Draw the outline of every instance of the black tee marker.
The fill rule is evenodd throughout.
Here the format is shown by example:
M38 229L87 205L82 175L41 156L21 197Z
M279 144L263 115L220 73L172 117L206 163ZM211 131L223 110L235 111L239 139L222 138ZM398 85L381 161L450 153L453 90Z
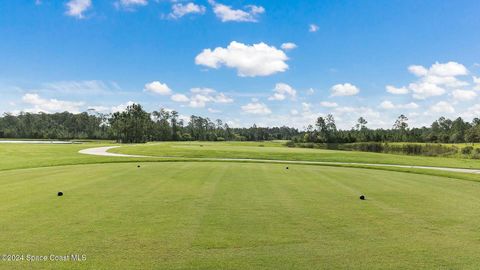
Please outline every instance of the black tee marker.
M290 167L286 167L287 171L289 168Z
M59 192L58 191L57 196L61 197L59 196L63 196L63 192Z
M360 198L360 200L365 200L366 199L364 195L361 195Z
M138 165L137 168L140 168L140 165Z

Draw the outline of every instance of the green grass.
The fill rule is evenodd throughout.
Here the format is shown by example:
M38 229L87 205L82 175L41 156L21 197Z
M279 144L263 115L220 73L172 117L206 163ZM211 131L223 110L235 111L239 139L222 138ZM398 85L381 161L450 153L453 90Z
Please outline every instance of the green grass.
M102 162L124 162L126 158L99 157L79 154L78 151L82 149L94 147L113 145L114 144L101 142L97 143L76 144L61 144L57 145L43 144L4 144L0 143L0 170L6 170L28 168L52 166L82 164L88 164Z
M49 269L53 268L76 269L314 269L324 268L363 269L408 269L431 268L455 269L476 268L480 263L480 248L478 226L480 219L480 184L476 182L455 180L447 178L378 170L317 166L289 165L290 169L286 171L285 166L269 164L197 162L177 163L164 162L160 163L142 163L140 168L131 163L105 164L14 170L0 172L0 253L43 254L85 253L88 261L79 263L54 263L0 262L1 269ZM358 200L359 194L367 194L367 201ZM55 195L60 190L66 194L60 198Z
M340 151L316 149L294 148L283 147L280 142L268 143L270 142L258 142L245 144L241 142L232 143L214 142L165 142L163 143L154 143L139 145L131 145L111 150L111 152L155 156L182 157L194 157L203 158L207 157L238 158L270 159L283 160L314 161L348 162L371 163L429 166L438 166L460 168L480 168L480 160L454 158L434 157L412 156L377 153L346 151Z
M80 149L114 144L110 142L92 142L69 145L22 145L0 144L0 254L48 255L87 254L87 262L5 262L0 260L0 269L312 269L326 268L359 269L439 269L475 269L480 263L477 255L480 250L478 226L480 219L480 175L402 168L350 168L343 166L290 165L244 162L216 162L184 160L180 157L224 157L404 164L478 168L478 161L443 158L413 157L371 153L288 148L278 142L168 143L124 146L114 151L125 153L176 157L171 159L98 157L78 154ZM367 194L367 201L358 200L359 194ZM57 191L63 191L66 196L56 197Z

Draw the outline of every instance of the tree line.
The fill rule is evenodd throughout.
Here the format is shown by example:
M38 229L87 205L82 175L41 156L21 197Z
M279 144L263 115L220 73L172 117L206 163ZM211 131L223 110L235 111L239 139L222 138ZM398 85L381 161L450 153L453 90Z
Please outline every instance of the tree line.
M162 109L149 113L144 110L140 104L134 104L127 107L124 111L107 114L96 113L91 111L75 114L67 112L50 114L44 113L33 113L23 112L17 115L7 113L0 117L0 138L51 139L67 140L72 139L107 139L125 143L141 143L151 141L191 141L195 140L206 141L254 141L277 140L290 140L301 133L297 129L288 127L258 127L254 125L248 128L233 128L219 119L213 121L208 118L192 115L188 121L181 119L178 112Z
M480 119L476 118L471 122L466 122L460 117L453 120L442 117L432 123L429 127L409 128L407 117L401 114L390 129L368 129L368 121L361 116L353 128L347 130L337 129L334 116L330 114L325 117L318 117L315 123L302 131L289 127L258 127L254 125L247 128L234 128L219 119L213 121L208 118L193 115L186 121L181 119L178 112L162 109L148 113L138 104L129 105L124 111L108 114L104 114L92 112L86 112L75 114L67 112L50 114L44 113L22 113L15 115L6 113L0 119L0 138L56 139L109 139L125 143L138 143L150 141L253 141L276 140L289 140L293 143L320 143L325 144L336 143L375 142L414 142L437 143L475 143L480 142Z
M476 143L480 142L480 118L474 118L472 122L465 121L460 117L453 120L443 117L441 117L433 122L429 127L409 128L408 122L408 118L403 114L398 117L394 123L391 129L372 129L368 128L368 121L361 116L350 130L343 130L337 129L333 114L330 114L325 117L318 117L314 126L310 125L304 133L300 136L296 136L293 140L294 142L315 143L344 143L367 142L411 142L434 143Z

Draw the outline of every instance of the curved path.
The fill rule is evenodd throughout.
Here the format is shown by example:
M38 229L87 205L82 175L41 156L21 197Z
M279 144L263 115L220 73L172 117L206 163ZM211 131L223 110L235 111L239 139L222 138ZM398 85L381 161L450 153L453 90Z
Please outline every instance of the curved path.
M100 147L84 149L79 151L80 154L93 155L99 156L118 157L125 157L142 158L146 158L150 156L134 155L122 154L110 153L109 154L108 150L120 147L121 146L111 146L109 147Z
M106 147L101 147L84 149L79 151L79 153L83 154L100 156L117 157L145 158L175 158L189 160L221 161L249 161L271 163L303 164L333 165L356 165L365 166L388 167L406 168L438 170L442 171L457 172L465 173L480 174L480 169L468 169L458 168L438 167L422 166L406 165L384 164L359 163L345 162L333 162L311 161L302 161L280 160L253 159L233 158L196 158L174 157L159 157L151 156L133 155L112 153L108 152L108 150L121 147L119 146L110 146Z

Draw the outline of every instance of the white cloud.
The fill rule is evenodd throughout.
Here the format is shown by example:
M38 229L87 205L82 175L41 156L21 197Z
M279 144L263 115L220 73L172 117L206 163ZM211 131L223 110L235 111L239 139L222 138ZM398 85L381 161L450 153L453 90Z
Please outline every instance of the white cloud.
M403 105L400 105L400 108L411 109L415 109L419 108L419 105L413 102L408 103Z
M461 90L457 89L452 92L452 96L453 96L455 100L462 101L467 101L475 99L477 97L477 93L476 93L473 91L465 90Z
M455 62L451 61L446 63L441 63L437 62L428 69L422 66L418 65L412 65L407 68L413 74L418 77L432 76L439 77L454 77L458 76L467 75L468 71L466 67L462 64Z
M443 95L446 91L445 89L435 84L423 82L418 82L420 83L413 83L409 84L409 88L411 89L413 93L413 97L416 99L424 99L435 96L439 96Z
M31 112L43 112L47 113L58 112L62 112L66 111L74 113L79 113L82 106L84 106L84 102L76 102L66 101L54 99L46 99L42 98L37 94L31 93L27 93L22 97L22 101L27 104L33 105L33 108L27 109L24 111Z
M110 113L121 112L125 111L127 107L132 105L135 104L139 104L136 102L132 101L128 101L128 102L113 106L110 107L106 106L92 106L88 107L89 112L91 110L92 110L96 112L103 113Z
M337 84L333 86L332 86L331 90L332 96L351 96L355 95L359 93L359 89L356 86L349 83L346 83L342 84Z
M388 110L393 109L415 109L419 108L419 105L413 102L412 102L405 104L400 104L396 105L392 103L393 102L386 100L388 101L384 101L380 104L380 108Z
M413 97L417 99L424 99L435 96L440 96L446 93L448 88L456 88L470 85L466 82L460 80L456 77L467 75L468 71L464 65L455 62L439 63L437 62L428 69L419 65L412 65L407 68L413 74L419 78L417 82L409 84L409 88L413 93Z
M67 10L66 13L69 16L75 17L79 19L83 19L84 17L84 12L91 8L92 4L91 0L71 0L66 3Z
M205 107L207 103L211 101L211 97L205 95L199 94L194 94L190 99L189 106L193 108L203 108Z
M443 63L444 64L440 63L437 62L431 66L428 72L429 75L437 76L442 77L448 77L452 76L453 77L457 76L466 75L468 74L468 71L465 66L456 62L449 61L451 62Z
M105 82L97 80L86 80L84 81L61 81L46 83L42 84L43 91L53 91L57 93L59 92L63 93L72 94L83 94L81 93L90 94L97 94L110 92L113 90L118 90L121 88L114 82Z
M428 71L425 67L418 65L412 65L408 67L409 72L419 77L427 75Z
M228 67L237 69L238 76L244 77L267 76L280 72L283 72L287 70L288 66L286 62L288 58L284 52L262 42L257 44L248 45L234 41L232 41L227 48L218 47L213 50L209 49L204 49L195 59L195 64L206 66L212 68L217 69L224 65Z
M231 22L229 21L238 22L258 22L257 18L259 14L263 14L265 11L264 7L251 5L245 6L245 10L238 9L234 9L230 6L218 3L212 0L209 0L209 2L212 6L214 12L219 19L223 22Z
M395 105L390 101L383 101L380 105L381 108L386 109L394 109L395 107Z
M433 113L454 113L455 111L454 107L449 103L445 101L441 101L433 105L429 108L429 111Z
M333 108L338 106L338 104L334 102L322 101L324 102L320 102L320 106L328 108Z
M297 48L297 45L295 43L287 42L288 43L283 43L281 46L282 49L286 51L289 50L291 50Z
M264 115L271 114L271 111L266 104L258 102L259 101L254 101L252 102L247 104L243 106L241 106L242 111L249 114Z
M409 91L406 87L402 87L398 88L390 85L387 85L386 88L387 92L392 94L399 95L408 94L409 92Z
M111 107L110 110L113 113L118 112L122 112L126 110L127 107L132 105L136 103L132 101L128 101L128 102Z
M222 111L211 108L206 109L209 111L207 112L214 113L222 113L220 112Z
M172 5L172 11L168 16L168 18L174 19L178 19L186 15L191 14L204 14L206 10L205 6L195 4L195 3L191 2L186 4L179 3Z
M475 84L474 90L480 91L480 77L477 77L473 76L473 81Z
M459 115L464 118L471 119L477 117L479 117L480 113L480 104L476 104L468 108L466 108L468 109Z
M290 99L295 99L296 95L296 90L289 85L284 83L277 83L274 90L274 94L267 99L272 100L277 100L279 101L284 100L288 97L292 98Z
M310 88L306 91L307 95L313 95L315 92L316 91L312 88Z
M161 95L169 95L173 92L172 91L168 86L167 84L159 82L160 81L155 81L145 84L144 88L144 92L145 91Z
M137 6L144 6L148 4L148 0L119 0L114 3L114 4L116 8L123 8L128 10L132 10Z
M232 103L234 100L223 93L217 93L214 89L208 88L193 88L189 90L191 94L190 97L183 94L175 94L171 96L171 100L182 103L189 103L188 106L195 108L203 108L209 103L214 103L221 104Z
M304 102L302 102L302 110L305 112L310 112L311 110L311 108L312 104Z
M190 88L190 92L197 94L202 94L207 95L217 92L213 89L209 88L192 88L191 90Z
M213 102L218 103L232 103L234 100L231 98L227 96L223 93L220 93L213 98Z
M384 114L382 114L375 110L371 108L367 107L338 107L334 109L334 115L336 120L338 124L337 126L343 128L350 128L355 124L357 120L360 116L365 118L369 123L369 127L372 128L386 127L391 126L390 119L387 119Z
M310 24L309 27L309 32L317 32L319 30L319 26L315 24Z
M291 115L295 115L294 116L299 114L298 110L294 109L293 109L290 111Z
M175 94L171 96L171 100L177 102L189 102L190 100L186 95L182 94Z

